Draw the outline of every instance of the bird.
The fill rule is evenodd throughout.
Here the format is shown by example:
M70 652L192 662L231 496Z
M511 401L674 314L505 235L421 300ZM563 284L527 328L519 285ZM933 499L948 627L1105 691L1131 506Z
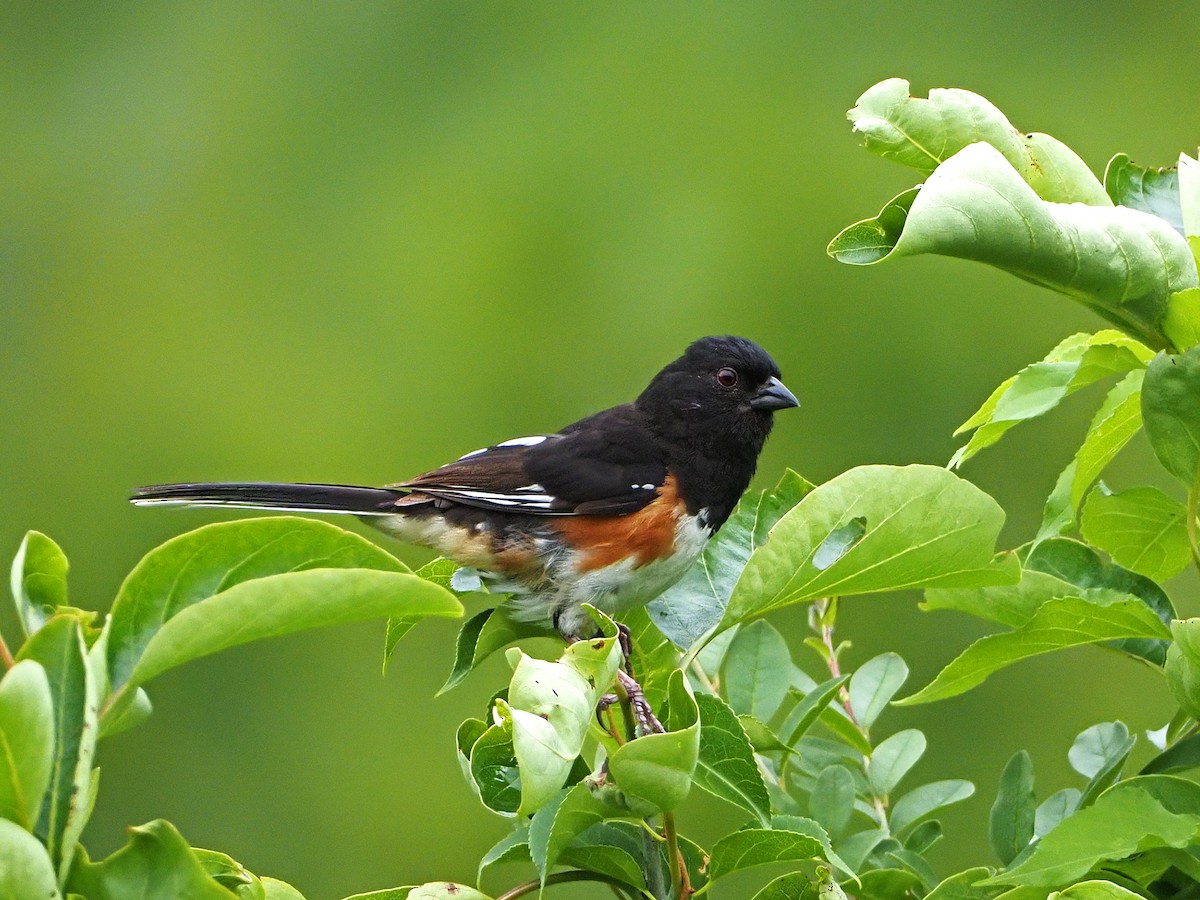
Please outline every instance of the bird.
M750 483L776 411L799 406L771 356L752 340L734 336L709 336L692 342L681 356L660 370L635 400L586 417L555 432L514 438L471 452L446 465L386 487L327 484L251 482L178 483L140 487L130 499L133 505L227 507L355 515L401 541L428 547L459 564L476 570L490 591L509 594L508 611L513 620L554 629L569 641L593 637L597 627L585 604L615 618L655 598L681 578L729 516Z

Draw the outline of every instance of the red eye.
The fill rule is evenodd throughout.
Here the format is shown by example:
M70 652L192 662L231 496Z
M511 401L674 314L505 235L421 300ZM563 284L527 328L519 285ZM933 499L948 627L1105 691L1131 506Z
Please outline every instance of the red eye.
M737 372L730 368L722 368L716 374L716 379L719 385L726 388L731 388L737 385L739 378Z

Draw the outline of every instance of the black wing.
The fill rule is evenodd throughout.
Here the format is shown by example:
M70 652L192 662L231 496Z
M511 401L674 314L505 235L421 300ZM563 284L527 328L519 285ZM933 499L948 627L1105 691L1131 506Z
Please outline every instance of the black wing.
M608 410L585 419L557 433L517 438L468 454L452 463L391 487L469 506L509 512L551 516L574 515L622 515L635 512L653 500L666 477L665 459L653 435L631 405Z

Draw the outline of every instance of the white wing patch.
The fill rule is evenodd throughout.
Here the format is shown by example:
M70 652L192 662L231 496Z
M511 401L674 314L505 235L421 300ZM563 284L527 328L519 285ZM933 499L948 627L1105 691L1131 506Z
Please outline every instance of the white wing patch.
M548 493L541 484L526 485L511 492L502 492L488 491L462 485L440 485L436 490L437 494L453 499L458 498L518 509L545 511L550 509L556 498Z
M513 438L496 445L498 447L510 447L525 446L523 447L535 446L542 443L547 440L549 436L544 434Z

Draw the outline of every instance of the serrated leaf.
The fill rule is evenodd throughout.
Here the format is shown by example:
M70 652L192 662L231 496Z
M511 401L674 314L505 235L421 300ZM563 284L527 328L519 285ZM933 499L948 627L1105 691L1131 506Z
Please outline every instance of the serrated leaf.
M36 898L40 900L62 900L52 863L44 846L28 832L15 823L6 819L0 819L0 897L22 900Z
M611 814L612 810L594 796L587 782L581 782L562 792L543 804L534 814L530 822L529 833L530 855L543 885L550 870L557 864L560 854L578 836Z
M1114 203L1155 215L1164 220L1182 236L1184 232L1180 199L1178 171L1174 168L1147 168L1134 163L1127 154L1121 153L1114 156L1107 165L1104 175L1104 185L1106 192Z
M1200 472L1200 345L1176 356L1160 354L1149 363L1142 392L1142 414L1147 436L1160 463L1189 490L1193 490Z
M459 684L480 664L493 653L522 638L547 635L547 631L536 626L514 621L502 607L482 610L463 624L457 639L455 657L451 672L436 695L440 696Z
M720 682L722 690L730 705L737 713L752 715L763 721L769 721L779 708L790 687L792 666L790 650L780 633L769 623L759 620L740 628L726 652L722 665Z
M477 873L477 882L482 880L483 872L490 866L506 862L521 861L530 861L528 824L518 823L513 830L494 844L480 860Z
M1081 597L1062 597L1044 603L1027 623L1012 631L980 638L943 669L931 684L897 704L908 705L931 702L958 695L980 684L995 672L1025 658L1070 647L1123 638L1164 638L1169 632L1155 614L1139 599L1122 599L1103 606Z
M95 863L78 859L72 869L66 891L84 895L90 900L126 900L134 896L146 900L175 900L186 897L190 900L229 900L236 897L234 892L223 887L206 872L195 854L172 825L161 819L130 829L130 842L123 848L102 861Z
M854 810L856 787L854 778L848 769L840 765L834 765L825 768L817 777L809 796L808 805L809 815L825 829L831 839L839 839L845 831Z
M824 849L819 841L812 836L782 830L750 828L733 832L722 837L712 848L708 870L710 881L715 881L732 873L747 868L768 863L816 859L825 860Z
M397 559L362 537L323 522L295 517L268 517L213 524L176 537L147 554L126 578L113 605L108 648L109 676L113 692L120 691L140 666L140 678L177 664L158 642L156 665L148 665L144 657L151 644L181 615L188 615L183 636L171 635L166 643L187 645L214 644L205 653L252 639L335 622L374 617L461 614L461 606L448 591L411 574ZM338 584L338 574L346 570L375 572L365 576L346 575L346 585ZM354 615L351 610L365 602L369 613ZM207 633L203 641L189 635L196 630ZM218 621L224 629L214 634Z
M54 752L50 779L37 819L35 833L45 844L62 880L85 822L93 775L92 764L98 730L96 677L89 663L81 622L74 615L60 614L53 617L22 646L18 659L36 660L45 671L54 709Z
M849 683L849 702L855 721L864 728L870 728L906 681L909 673L907 665L897 653L889 652L875 657L862 665L852 676Z
M1043 199L1106 206L1112 203L1099 181L1076 154L1060 142L1045 134L1025 134L1015 129L1000 110L982 96L963 89L930 89L928 99L912 97L907 80L891 78L877 84L862 95L848 115L855 132L862 135L867 150L928 174L964 147L983 140L998 150Z
M999 440L1009 429L1022 422L1040 416L1058 406L1061 401L1078 390L1109 376L1143 369L1153 354L1145 345L1115 330L1104 330L1093 334L1079 333L1064 339L1043 360L1026 367L999 387L975 414L954 433L974 431L969 441L955 453L950 466L957 467L983 449Z
M1074 526L1078 509L1088 488L1142 426L1141 395L1144 372L1138 370L1131 372L1110 390L1091 421L1083 442L1073 458L1060 475L1046 503L1038 536L1039 541L1067 532Z
M50 780L54 759L55 736L53 699L45 670L35 660L22 660L14 665L0 680L0 817L13 821L28 831L34 830Z
M791 470L787 470L774 490L745 494L729 519L707 544L699 558L680 580L648 605L647 612L660 631L682 648L689 648L710 631L721 619L735 585L754 549L766 542L771 529L779 519L813 489L813 485Z
M871 256L864 256L860 244L870 238L861 223L847 228L830 243L828 253L839 261L866 264L895 257L932 253L983 262L1073 297L1150 346L1161 348L1168 343L1159 326L1169 294L1198 285L1196 265L1186 241L1159 217L1128 208L1049 202L1041 199L997 149L983 142L967 145L936 168L911 201L901 231L890 248L874 248Z
M1200 815L1174 815L1142 789L1130 788L1103 794L1091 807L1077 811L1043 838L1024 861L1009 871L996 876L984 883L1053 887L1067 883L1085 874L1101 861L1125 858L1134 853L1158 847L1184 847L1194 839L1200 826Z
M1106 552L1120 565L1160 582L1169 579L1186 567L1191 558L1186 526L1186 510L1182 504L1153 487L1139 487L1113 494L1100 489L1093 490L1085 503L1081 518L1081 534L1092 545Z
M755 761L753 750L737 716L718 696L698 693L694 698L699 712L700 736L698 759L695 771L695 783L707 792L735 804L753 815L764 825L770 821L770 803L763 777Z
M54 541L42 533L30 530L25 535L14 559L11 570L11 590L24 633L28 636L38 631L53 614L55 609L67 603L67 576L69 565L65 554Z
M722 629L791 604L831 595L869 593L930 586L963 586L1016 581L1016 562L994 563L995 542L1005 514L990 496L944 469L928 466L865 466L850 470L814 490L776 524L770 541L754 553L738 581L721 624ZM817 569L812 557L830 534L855 519L863 519L867 531L857 543L827 568Z
M1034 792L1034 777L1032 760L1027 751L1021 749L1011 757L1001 774L997 797L991 809L989 819L989 839L993 850L1003 865L1007 866L1027 847L1033 838L1037 804Z
M882 797L889 795L903 778L920 759L926 748L926 739L923 733L916 729L906 729L890 736L876 746L868 761L867 768L868 780L874 795Z
M643 870L644 854L641 828L630 823L616 821L598 823L579 834L571 844L564 848L558 858L561 864L607 875L632 886L638 890L645 890L646 886ZM700 886L693 882L694 887Z
M899 798L893 805L889 818L889 823L892 833L898 835L940 809L968 798L973 795L975 788L970 781L953 779L929 783L916 788Z

